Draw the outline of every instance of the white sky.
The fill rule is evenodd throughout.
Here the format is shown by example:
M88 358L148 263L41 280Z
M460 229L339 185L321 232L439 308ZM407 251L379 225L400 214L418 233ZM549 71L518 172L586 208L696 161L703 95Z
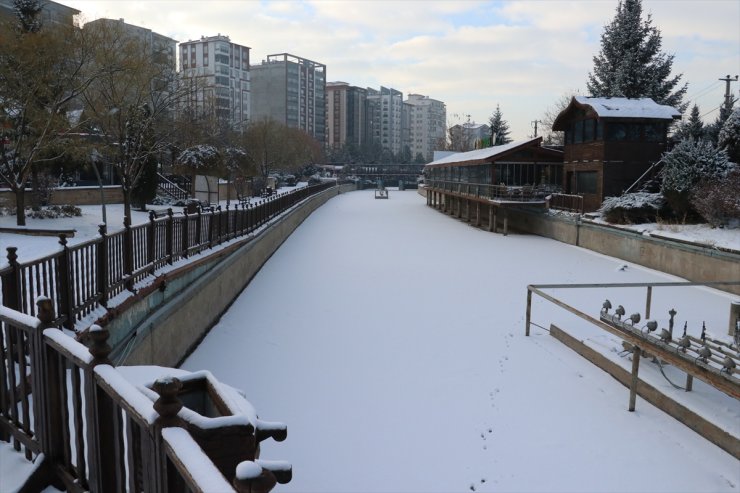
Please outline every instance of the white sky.
M269 54L286 52L326 64L329 82L339 80L363 87L389 86L408 93L422 94L446 102L449 125L470 120L484 123L498 102L511 127L513 139L525 138L532 133L531 121L537 119L564 93L577 90L584 94L587 75L592 68L592 57L598 53L600 34L616 12L617 0L463 1L317 0L309 1L265 1L221 0L175 1L61 0L63 4L82 10L84 20L116 17L182 41L220 33L230 35L231 41L251 47L252 63L257 63ZM643 0L644 12L653 14L654 24L662 31L664 52L675 55L674 73L682 73L689 84L688 97L698 103L705 120L712 122L723 99L725 84L717 78L740 73L740 2L736 0ZM731 90L737 95L740 84L734 83Z

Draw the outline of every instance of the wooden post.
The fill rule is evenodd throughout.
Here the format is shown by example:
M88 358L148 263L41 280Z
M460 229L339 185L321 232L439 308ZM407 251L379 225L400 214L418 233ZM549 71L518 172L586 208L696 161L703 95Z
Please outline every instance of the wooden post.
M154 265L155 257L156 235L156 228L155 215L154 211L149 211L149 221L147 235L147 262L149 266L149 273L153 275L155 270Z
M21 310L20 268L17 259L17 247L7 247L7 252L8 263L11 268L6 272L2 274L2 305L20 312Z
M480 202L476 202L476 218L475 225L476 227L480 227L481 223L481 207Z
M652 290L652 286L647 286L646 304L645 313L645 319L648 320L650 319L651 308Z
M162 428L184 426L177 414L183 405L178 396L183 384L179 379L173 377L159 378L153 385L153 390L159 394L159 398L155 402L153 407L159 415L153 427L154 449L153 453L154 457L153 474L160 487L158 491L170 493L181 490L178 483L180 477L169 477L168 461L161 432Z
M508 211L505 207L504 209L504 229L503 233L505 237L506 236L508 235Z
M693 385L693 375L689 374L687 374L686 383L686 388L685 388L687 392L692 391Z
M94 367L103 364L111 365L109 357L111 349L107 342L109 335L108 331L94 324L88 332L92 345L89 351L93 357L93 361L84 369L85 377L86 421L89 467L89 484L91 492L117 491L117 482L116 439L114 426L115 414L114 405L110 398L97 384Z
M470 222L471 220L470 207L470 201L469 199L465 199L465 216L466 222Z
M64 315L66 319L64 322L65 327L70 330L74 330L74 309L71 288L72 284L70 255L67 243L66 235L63 233L59 235L59 242L62 247L62 252L57 258L58 263L57 268L59 303L60 315Z
M167 215L166 243L166 250L168 262L171 265L173 262L173 249L174 229L174 225L173 212L172 208L168 208Z
M221 207L219 204L216 208L217 212L215 216L217 220L216 223L217 224L216 228L216 233L217 243L220 244L222 243L221 230L222 232L222 225L221 227L222 217Z
M124 275L128 277L125 284L128 291L133 291L134 282L132 274L133 274L134 257L133 244L133 234L131 228L131 218L127 216L124 216L124 229L123 238L124 242L123 255Z
M50 464L60 462L64 453L64 436L62 430L64 425L59 410L63 404L61 389L58 384L60 377L60 369L56 352L44 343L43 331L48 328L54 328L53 323L56 317L52 300L41 296L37 301L37 317L41 322L37 329L31 334L33 358L31 371L34 414L35 431L40 443L41 449Z
M635 409L636 399L637 393L638 377L639 365L641 353L641 348L637 346L633 346L633 354L632 369L630 389L629 404L628 410L632 413Z
M497 218L498 207L494 207L493 218L493 231L494 233L498 233Z
M488 227L488 231L492 233L494 226L493 227L494 215L494 207L491 203L489 206L489 214L488 221L489 219Z
M528 287L527 292L526 314L525 327L525 337L530 335L531 311L532 296L532 292Z
M188 258L189 240L189 219L187 209L183 209L183 215L181 233L181 253L183 258Z
M200 247L201 242L202 208L198 207L196 214L196 221L195 244Z
M107 226L105 223L101 223L98 230L100 237L100 241L97 245L97 250L96 254L97 260L97 285L100 296L98 301L101 306L106 307L109 294L108 277L108 251Z

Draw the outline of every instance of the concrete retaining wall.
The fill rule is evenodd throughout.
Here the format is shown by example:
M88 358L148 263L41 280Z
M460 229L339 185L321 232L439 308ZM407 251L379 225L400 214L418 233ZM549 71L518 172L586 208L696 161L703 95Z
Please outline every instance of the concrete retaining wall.
M540 235L585 248L696 282L728 281L740 280L740 254L682 242L646 236L636 232L572 219L561 218L519 210L510 210L510 227L521 231ZM718 289L740 295L740 286L722 286Z
M681 404L675 401L644 381L638 379L637 394L648 402L665 412L702 436L740 460L740 440ZM550 325L550 334L558 340L609 374L629 389L631 381L631 373L554 325ZM629 393L625 391L625 410L627 407Z
M53 205L64 205L68 204L77 205L95 205L100 204L100 189L97 187L67 187L63 188L58 188L53 191L50 202ZM110 204L123 202L123 194L120 186L104 186L103 189L106 203ZM16 202L14 193L7 190L0 190L0 206L15 207ZM26 205L30 205L30 190L26 191Z
M315 210L338 193L335 187L308 199L304 203L276 219L252 239L234 243L224 250L161 276L147 292L140 292L107 325L111 333L111 343L114 347L113 359L117 364L136 365L156 365L176 367L197 345L268 259L298 226ZM342 193L355 189L354 185L344 185L339 188Z

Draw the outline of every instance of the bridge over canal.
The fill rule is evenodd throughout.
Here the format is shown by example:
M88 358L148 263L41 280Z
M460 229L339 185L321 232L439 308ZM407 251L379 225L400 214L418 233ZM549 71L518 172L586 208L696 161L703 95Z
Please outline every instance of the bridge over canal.
M740 487L738 460L643 401L632 414L626 411L626 388L538 328L527 339L523 335L527 283L650 282L676 279L654 271L540 237L488 233L438 212L414 191L390 192L390 200L374 200L372 190L340 194L315 211L283 244L183 365L186 370L208 369L225 382L242 389L263 415L286 422L290 433L277 454L265 447L264 456L278 455L293 463L293 481L281 491L737 491ZM692 288L653 296L653 313L662 313L675 306L691 327L704 320L725 329L728 297L716 291ZM692 393L706 402L707 413L730 424L728 431L740 437L740 408L699 383ZM579 293L571 302L597 314L606 293ZM533 321L545 327L561 316L544 305L534 306ZM617 342L594 333L590 342L614 354L620 349ZM615 296L628 307L640 307L642 293ZM645 366L644 375L658 374L656 369ZM572 319L556 320L567 326Z

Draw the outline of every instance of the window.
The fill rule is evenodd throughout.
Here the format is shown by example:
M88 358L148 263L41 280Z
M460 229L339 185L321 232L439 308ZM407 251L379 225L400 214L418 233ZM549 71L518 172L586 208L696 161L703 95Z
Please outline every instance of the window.
M627 136L627 132L625 124L621 123L612 123L607 124L606 130L607 132L606 136L606 140L613 141L621 141L625 140Z
M586 172L576 172L576 193L583 194L593 194L597 193L597 171L588 171Z
M594 140L594 133L595 135L594 128L595 120L584 120L584 134L583 138L584 142L589 142Z
M583 141L583 133L584 121L580 120L582 121L579 121L575 122L574 129L574 139L573 143L575 144L582 143Z
M656 123L650 123L645 125L645 141L650 142L661 142L665 139L666 133L666 127L665 123L660 122Z

